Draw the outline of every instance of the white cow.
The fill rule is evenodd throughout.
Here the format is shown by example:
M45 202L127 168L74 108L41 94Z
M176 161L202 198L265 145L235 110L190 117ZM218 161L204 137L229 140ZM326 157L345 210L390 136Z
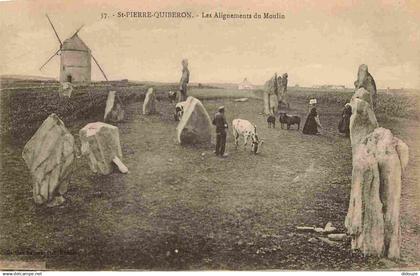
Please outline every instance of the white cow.
M184 112L184 108L186 104L186 101L182 101L184 102L178 102L175 107L175 112L174 117L176 121L182 120L181 119L182 117Z
M243 136L244 140L244 148L247 144L249 139L251 139L251 150L254 154L258 153L259 146L263 144L263 139L259 139L259 138L256 131L256 125L254 125L248 121L247 120L239 119L235 119L232 121L233 135L235 139L235 145L237 149L240 135L241 136Z

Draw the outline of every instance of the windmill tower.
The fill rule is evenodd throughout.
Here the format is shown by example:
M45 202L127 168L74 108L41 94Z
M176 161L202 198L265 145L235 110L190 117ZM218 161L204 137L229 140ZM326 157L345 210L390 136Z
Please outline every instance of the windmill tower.
M80 38L76 32L74 35L64 41L61 47L61 54L60 77L60 82L91 82L91 50L87 46Z
M57 32L48 15L46 16L59 42L59 49L40 67L40 71L54 56L61 55L59 82L91 82L91 58L92 58L102 73L106 80L108 80L105 74L95 58L93 56L89 48L78 35L79 32L83 26L82 26L70 37L62 42Z

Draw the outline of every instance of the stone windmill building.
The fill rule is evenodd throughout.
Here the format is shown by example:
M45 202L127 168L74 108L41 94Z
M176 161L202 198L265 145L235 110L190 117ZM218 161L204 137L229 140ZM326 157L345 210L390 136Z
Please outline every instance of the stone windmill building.
M92 58L100 70L106 80L108 80L104 72L92 54L89 48L78 35L79 32L83 26L82 26L70 37L62 42L49 17L46 15L47 18L59 42L59 49L41 66L40 71L56 54L61 56L59 80L61 82L91 82L91 58Z
M59 82L91 82L91 51L87 45L81 40L76 32L73 36L65 40L62 45L61 50L61 58L60 71Z

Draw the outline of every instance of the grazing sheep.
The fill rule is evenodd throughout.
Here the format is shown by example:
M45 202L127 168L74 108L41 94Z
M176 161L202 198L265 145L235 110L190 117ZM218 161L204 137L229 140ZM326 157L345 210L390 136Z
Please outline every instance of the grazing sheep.
M274 115L269 115L267 118L268 128L275 128L275 123L276 119Z
M279 120L281 124L281 128L283 129L283 125L285 124L287 125L287 129L290 129L290 126L296 124L297 124L298 128L299 131L300 127L300 124L301 120L299 116L294 116L288 115L284 112L281 112L279 118Z

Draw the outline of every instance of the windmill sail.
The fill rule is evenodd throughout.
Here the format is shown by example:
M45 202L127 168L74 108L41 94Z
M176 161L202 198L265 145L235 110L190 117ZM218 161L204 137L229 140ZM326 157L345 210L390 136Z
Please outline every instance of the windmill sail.
M75 32L72 36L73 36L77 35L80 30L85 26L83 25L81 25Z
M62 46L62 42L55 28L48 15L47 13L46 16L56 36L59 42L60 46L61 49Z
M92 53L91 56L98 67L106 80L108 81L108 79L101 67L98 62L93 55Z
M56 36L60 45L58 50L38 69L41 70L47 64L48 64L51 59L59 53L62 48L63 45L61 40L53 24L48 15L47 13L46 16Z
M41 70L47 63L48 65L49 61L59 53L61 49L58 49L46 62L38 69Z
M91 56L95 63L98 67L103 75L106 81L109 81L105 73L94 56L93 55L92 53ZM123 105L123 103L118 94L116 94L116 97L120 104Z

